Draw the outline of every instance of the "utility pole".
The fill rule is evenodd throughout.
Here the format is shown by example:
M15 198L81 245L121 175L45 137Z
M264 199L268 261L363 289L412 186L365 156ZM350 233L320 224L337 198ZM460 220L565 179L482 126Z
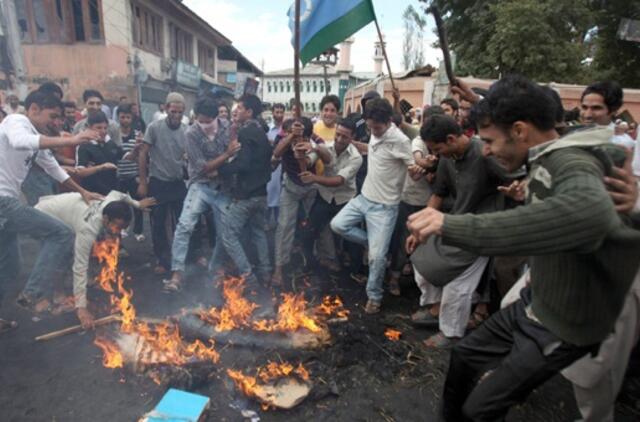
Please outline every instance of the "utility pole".
M0 23L2 26L3 34L5 39L6 51L5 57L8 57L10 63L4 63L3 70L9 82L10 89L20 98L23 99L27 96L28 88L26 82L26 71L22 54L21 39L20 33L17 22L17 17L14 0L0 0Z

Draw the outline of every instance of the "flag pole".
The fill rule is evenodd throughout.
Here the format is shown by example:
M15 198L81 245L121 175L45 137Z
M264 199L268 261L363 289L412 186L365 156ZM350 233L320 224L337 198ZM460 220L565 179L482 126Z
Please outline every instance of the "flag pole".
M391 69L388 57L386 52L385 43L376 17L374 20L378 35L381 45L382 51L386 64L389 75L390 80L392 87L393 90L397 89L396 88Z
M300 0L295 0L295 14L294 47L294 99L296 107L296 112L294 117L299 118L301 114L300 105L300 70L299 66L300 60L299 61L300 47L300 6L301 8Z

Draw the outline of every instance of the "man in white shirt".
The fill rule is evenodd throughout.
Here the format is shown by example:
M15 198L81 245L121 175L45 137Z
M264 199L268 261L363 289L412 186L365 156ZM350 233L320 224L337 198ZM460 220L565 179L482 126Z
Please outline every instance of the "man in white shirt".
M6 283L16 278L19 272L19 254L18 235L27 235L42 240L42 248L24 289L18 299L18 305L35 312L46 310L50 306L48 296L53 285L62 274L58 274L58 264L70 255L73 242L73 233L66 225L20 202L20 187L32 165L36 163L48 174L67 188L79 192L86 202L102 196L87 191L75 183L58 164L49 149L67 146L77 146L97 137L96 133L91 130L83 131L71 137L54 137L42 135L42 133L51 133L57 119L61 117L63 109L60 99L50 94L34 91L27 96L25 103L27 115L16 114L8 116L0 125L0 295ZM0 332L14 324L0 319Z
M369 274L366 288L368 299L365 312L371 314L379 313L383 294L382 286L386 265L386 256L398 213L398 208L408 167L414 165L414 159L411 150L411 142L391 121L393 110L387 99L375 99L367 103L364 117L371 132L371 137L368 147L368 172L362 188L362 193L350 201L331 221L331 229L348 240L368 247ZM360 227L362 222L366 222L366 231Z
M78 193L68 193L43 197L35 207L39 211L57 219L71 228L75 236L73 266L73 287L74 299L77 315L84 328L92 328L94 319L92 314L88 311L86 290L87 282L87 273L94 243L99 236L119 238L122 231L128 227L132 217L131 206L141 209L145 209L155 204L155 199L147 198L137 201L133 200L129 195L116 191L111 191L103 200L86 203Z

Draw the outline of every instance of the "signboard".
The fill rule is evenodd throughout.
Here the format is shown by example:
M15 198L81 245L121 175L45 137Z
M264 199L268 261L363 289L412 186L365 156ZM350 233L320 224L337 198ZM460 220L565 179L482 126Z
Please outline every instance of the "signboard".
M181 61L177 61L175 67L175 80L180 84L188 87L195 88L199 88L202 72L197 66Z

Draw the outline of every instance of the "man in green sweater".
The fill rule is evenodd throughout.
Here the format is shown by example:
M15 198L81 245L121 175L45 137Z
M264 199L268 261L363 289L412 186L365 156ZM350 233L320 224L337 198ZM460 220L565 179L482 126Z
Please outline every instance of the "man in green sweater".
M443 413L446 421L491 421L503 419L512 405L524 399L534 389L559 371L587 353L596 352L599 344L612 329L640 263L640 233L626 226L616 211L603 183L603 177L624 160L624 152L609 143L610 130L603 128L587 130L558 141L554 127L554 108L542 89L523 77L506 77L493 85L486 98L479 103L476 110L479 133L499 162L510 172L526 164L529 170L526 205L511 210L481 215L446 215L429 208L411 216L408 223L413 239L421 243L434 234L441 235L445 243L463 248L481 255L531 255L531 288L525 289L517 302L495 314L477 330L457 344L452 351L443 397Z

